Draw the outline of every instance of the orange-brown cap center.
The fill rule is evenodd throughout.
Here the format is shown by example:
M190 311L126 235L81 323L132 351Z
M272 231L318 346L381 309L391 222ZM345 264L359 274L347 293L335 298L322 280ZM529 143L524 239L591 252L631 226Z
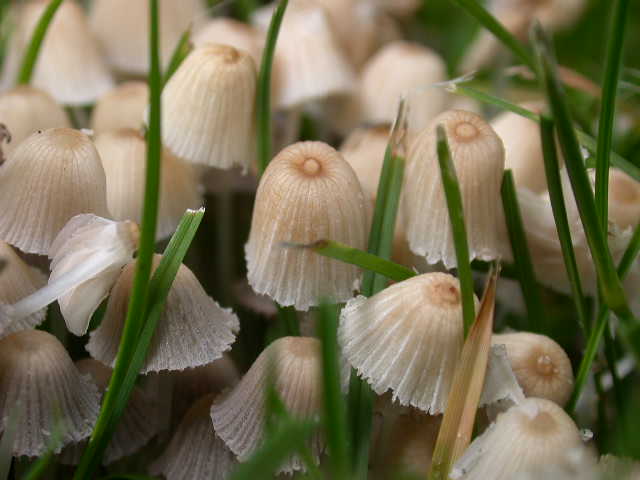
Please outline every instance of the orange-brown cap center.
M456 286L450 282L442 281L433 284L429 286L429 295L433 304L444 307L452 307L460 305L460 292Z
M462 142L468 142L473 140L479 136L480 132L478 128L470 122L466 121L462 121L455 125L453 130L457 141Z

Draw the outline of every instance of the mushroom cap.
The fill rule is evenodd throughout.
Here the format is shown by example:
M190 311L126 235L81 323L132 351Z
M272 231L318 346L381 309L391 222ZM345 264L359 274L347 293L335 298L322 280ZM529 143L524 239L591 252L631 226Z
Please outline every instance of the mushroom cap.
M28 253L46 254L59 231L73 216L83 213L90 213L109 218L106 201L106 182L104 170L97 151L88 136L79 131L66 128L54 128L47 130L40 130L30 136L17 147L11 156L0 168L0 206L4 212L0 220L0 238Z
M149 100L149 89L146 83L141 81L129 81L120 84L100 97L97 102L92 112L91 121L91 127L96 135L111 130L115 130L123 128L141 129L144 124L144 116Z
M257 193L249 238L245 247L249 283L257 293L268 295L283 306L293 305L297 310L307 310L325 297L341 302L352 297L354 283L359 276L359 268L334 260L323 257L308 249L284 248L282 242L306 244L324 239L330 239L362 249L366 248L368 223L363 193L356 175L342 156L331 147L321 142L299 142L284 149L272 160L261 178Z

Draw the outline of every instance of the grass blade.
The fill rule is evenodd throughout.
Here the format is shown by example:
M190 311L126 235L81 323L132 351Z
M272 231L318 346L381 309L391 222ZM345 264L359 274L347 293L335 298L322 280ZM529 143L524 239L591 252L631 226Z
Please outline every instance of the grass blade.
M247 461L240 464L230 476L228 480L254 480L260 478L270 477L288 456L294 452L311 437L317 427L317 422L307 421L299 421L289 418L284 420L275 428L273 433Z
M468 333L475 318L473 291L473 279L471 270L467 237L461 193L444 128L441 124L437 126L437 152L442 182L446 199L454 242L458 275L461 289L465 337Z
M158 211L161 168L161 108L160 97L162 86L159 55L159 21L158 0L149 0L150 46L150 72L149 77L150 99L149 127L147 137L147 164L139 249L131 296L113 373L103 400L98 420L74 476L76 480L90 478L97 467L108 444L111 416L129 367L130 360L135 351L138 336L145 322L145 315L154 250Z
M271 83L273 60L278 37L283 18L288 4L288 0L280 0L280 2L275 10L270 23L266 39L258 78L257 93L257 106L256 110L257 118L257 135L258 169L260 174L265 170L271 158L272 152L271 109Z
M36 25L22 59L17 79L17 84L30 84L33 73L45 36L53 18L64 0L52 0L42 14Z
M536 25L533 31L533 39L541 66L542 79L553 115L559 140L564 156L572 188L591 254L593 258L604 299L611 310L615 312L628 327L635 322L626 300L625 293L613 263L607 242L606 231L601 230L589 179L583 161L580 149L564 94L557 76L556 67L548 40L540 26Z
M493 326L496 286L499 271L496 267L489 277L481 303L477 317L464 344L459 361L456 367L453 381L446 408L436 442L429 476L430 480L448 480L450 469L469 444L472 434L479 402L483 387L491 345L491 337Z
M175 72L184 60L190 53L193 49L193 45L191 42L191 26L181 36L173 52L168 66L162 80L162 86L164 87Z
M503 209L514 260L529 320L530 330L540 333L548 333L547 317L544 311L542 299L527 241L524 229L512 171L508 169L504 174L501 190Z
M540 119L540 129L546 179L556 227L562 251L563 258L569 281L579 323L585 332L589 332L589 323L585 299L572 241L560 175L555 141L553 121L548 117L543 115Z
M348 436L345 403L341 393L341 385L338 342L337 335L339 306L332 304L322 303L319 308L317 328L322 347L324 410L324 421L332 474L331 478L338 480L347 480L349 476L349 461L347 440Z
M610 152L612 147L614 118L616 107L616 96L621 69L626 20L629 8L630 0L615 0L613 7L607 42L604 79L602 92L601 109L598 127L598 131L596 155L596 166L595 197L596 211L600 219L602 231L606 231L608 227L608 191Z
M461 7L477 20L482 26L488 30L501 42L521 61L535 71L536 64L532 55L522 43L516 38L477 0L453 0L451 1Z
M329 240L321 240L310 244L300 244L286 243L282 245L287 248L307 248L312 250L321 255L348 263L366 269L384 276L389 279L396 281L401 281L416 276L415 272L404 266L344 244Z

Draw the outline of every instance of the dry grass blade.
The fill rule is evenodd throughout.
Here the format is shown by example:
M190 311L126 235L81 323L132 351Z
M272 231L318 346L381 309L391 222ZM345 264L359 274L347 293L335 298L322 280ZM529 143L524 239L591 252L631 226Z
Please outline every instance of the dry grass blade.
M499 268L494 267L489 277L478 313L463 347L456 370L447 406L438 435L434 452L429 476L429 480L446 480L453 465L469 444L473 430L477 410L484 382L491 344L495 302L496 285L499 272Z

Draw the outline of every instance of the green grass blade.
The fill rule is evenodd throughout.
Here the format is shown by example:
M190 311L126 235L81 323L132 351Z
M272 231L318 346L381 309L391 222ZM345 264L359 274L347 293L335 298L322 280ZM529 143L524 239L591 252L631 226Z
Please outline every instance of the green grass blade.
M525 233L517 197L512 170L506 170L504 174L501 191L504 214L514 260L529 320L529 326L532 332L548 333L547 316L544 311L542 299Z
M350 379L347 401L347 406L348 418L351 429L352 476L356 480L366 480L368 476L370 437L372 432L372 423L374 399L374 394L366 380L362 379L358 376L356 371L352 368Z
M542 80L554 118L559 141L563 152L577 206L597 272L603 296L608 306L627 324L635 323L608 247L606 232L601 229L589 180L584 164L563 90L558 79L555 61L552 56L551 47L542 29L537 25L533 32L533 39L541 66Z
M332 474L331 478L338 480L345 480L349 478L349 460L347 440L348 436L345 403L341 393L341 384L339 358L339 351L337 335L339 308L336 304L321 303L318 312L317 332L322 344L322 365L324 422Z
M577 265L575 253L573 246L559 171L559 163L556 149L553 120L546 116L541 116L540 123L541 141L543 153L545 172L552 209L562 251L565 266L570 284L573 299L579 323L585 332L589 332L589 323L587 309L580 276Z
M284 15L288 4L288 0L280 0L280 2L275 10L270 23L266 39L262 57L261 65L258 77L257 94L257 106L256 110L257 120L257 137L258 169L261 174L266 168L271 159L272 153L271 110L271 82L273 62L277 40Z
M445 195L453 237L456 255L457 268L461 291L465 336L467 335L475 318L473 283L470 261L462 198L445 131L442 125L437 126L437 151L441 177Z
M162 86L164 87L175 72L193 49L193 45L191 42L191 28L188 28L181 36L173 52L168 66L162 80Z
M310 244L301 244L283 243L284 248L308 248L321 255L348 263L366 269L384 276L389 279L396 281L402 281L417 275L413 271L406 267L356 248L337 242L329 240L321 240Z
M17 84L30 84L32 76L41 48L43 42L51 22L55 14L64 0L52 0L43 12L33 32L22 59L17 79Z
M451 1L461 7L477 20L482 26L488 30L514 54L521 61L535 71L536 65L533 57L524 45L516 38L477 0L453 0Z
M281 422L273 433L247 461L240 464L230 476L228 480L251 480L270 477L286 459L311 437L317 427L317 422L307 421L298 421L290 418Z
M138 336L144 324L151 271L154 251L159 199L159 192L161 169L161 107L160 98L162 86L159 55L159 41L158 0L150 0L150 72L149 76L150 100L149 127L147 137L147 160L144 198L141 227L141 234L137 261L131 296L113 373L107 390L104 397L99 417L93 432L74 476L76 480L90 478L97 467L108 444L110 420L132 356L135 351Z
M257 8L257 0L236 0L236 9L238 17L244 22L250 22L252 12Z
M618 266L618 272L621 278L625 278L637 257L640 250L640 224L635 229L628 245L622 257Z
M620 76L626 21L630 0L615 0L613 5L611 21L609 27L605 64L605 70L601 102L602 106L599 118L596 157L595 203L597 213L600 219L602 231L606 231L608 227L608 190L610 155L613 139L614 118L616 107L616 96Z

